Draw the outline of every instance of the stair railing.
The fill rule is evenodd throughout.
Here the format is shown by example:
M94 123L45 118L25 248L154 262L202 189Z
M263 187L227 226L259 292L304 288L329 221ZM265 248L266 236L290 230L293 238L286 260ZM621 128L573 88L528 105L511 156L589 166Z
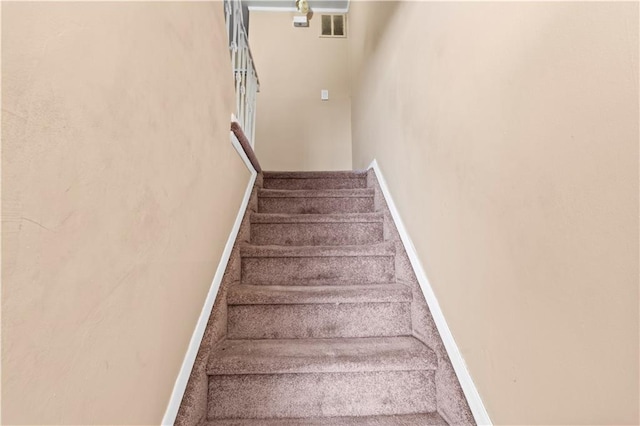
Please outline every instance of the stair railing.
M231 58L235 82L236 104L236 117L241 128L252 146L255 144L255 125L257 94L259 90L259 79L249 45L247 29L245 28L242 4L240 0L224 0L225 13Z

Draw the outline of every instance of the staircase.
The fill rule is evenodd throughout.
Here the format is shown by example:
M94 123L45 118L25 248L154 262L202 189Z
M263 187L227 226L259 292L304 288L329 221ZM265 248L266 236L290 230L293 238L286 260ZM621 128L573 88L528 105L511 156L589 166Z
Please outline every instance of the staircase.
M212 348L206 369L208 377L208 401L205 425L447 425L437 411L436 388L437 354L412 334L412 289L396 280L396 245L386 240L383 213L374 211L374 189L369 187L366 172L264 172L262 189L258 189L257 211L250 214L250 240L240 247L240 282L229 287L226 298L227 338Z

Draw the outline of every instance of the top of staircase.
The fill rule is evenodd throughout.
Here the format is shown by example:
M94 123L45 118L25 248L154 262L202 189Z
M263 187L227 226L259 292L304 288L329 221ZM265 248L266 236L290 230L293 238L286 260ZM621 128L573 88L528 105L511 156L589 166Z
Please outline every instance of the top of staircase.
M363 188L353 189L304 189L300 190L272 189L259 189L258 194L260 198L363 198L374 197L375 191L371 188Z
M367 170L356 170L354 171L267 171L263 172L263 177L267 179L318 179L329 178L333 179L356 178L363 178L367 176Z

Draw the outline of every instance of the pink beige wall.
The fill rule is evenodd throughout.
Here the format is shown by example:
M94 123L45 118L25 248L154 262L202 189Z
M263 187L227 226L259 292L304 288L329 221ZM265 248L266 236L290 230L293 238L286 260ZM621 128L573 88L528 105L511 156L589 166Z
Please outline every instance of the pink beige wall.
M351 119L350 86L348 68L348 43L346 38L330 39L320 37L320 13L312 17L308 28L293 28L293 14L286 12L265 12L251 11L250 16L249 32L250 44L261 84L258 96L255 149L264 170L338 170L351 169ZM321 89L329 89L329 101L321 101L320 95Z
M638 424L639 331L638 292L638 118L638 3L564 3L352 2L350 17L350 53L352 84L353 167L361 169L377 158L452 331L494 424Z
M124 2L2 3L2 424L159 424L250 175L229 142L229 119L233 109L233 87L221 4Z

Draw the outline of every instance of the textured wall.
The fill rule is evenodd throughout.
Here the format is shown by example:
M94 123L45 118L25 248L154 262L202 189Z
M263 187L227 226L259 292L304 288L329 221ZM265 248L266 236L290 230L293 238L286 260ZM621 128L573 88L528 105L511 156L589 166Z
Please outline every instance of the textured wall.
M2 424L158 424L162 418L177 374L250 175L229 142L229 120L233 107L233 88L221 3L74 2L58 3L2 3Z
M308 28L293 28L293 13L253 11L250 16L250 43L261 83L257 106L256 142L255 149L264 170L340 170L351 169L351 108L347 52L348 48L347 38L320 38L320 13L312 17ZM327 101L320 101L320 89L328 89L331 98Z
M497 424L639 424L638 414L638 114L638 3L544 3L352 2L350 17L350 56L353 86L352 116L354 168L361 168L377 158L455 338L493 421Z

